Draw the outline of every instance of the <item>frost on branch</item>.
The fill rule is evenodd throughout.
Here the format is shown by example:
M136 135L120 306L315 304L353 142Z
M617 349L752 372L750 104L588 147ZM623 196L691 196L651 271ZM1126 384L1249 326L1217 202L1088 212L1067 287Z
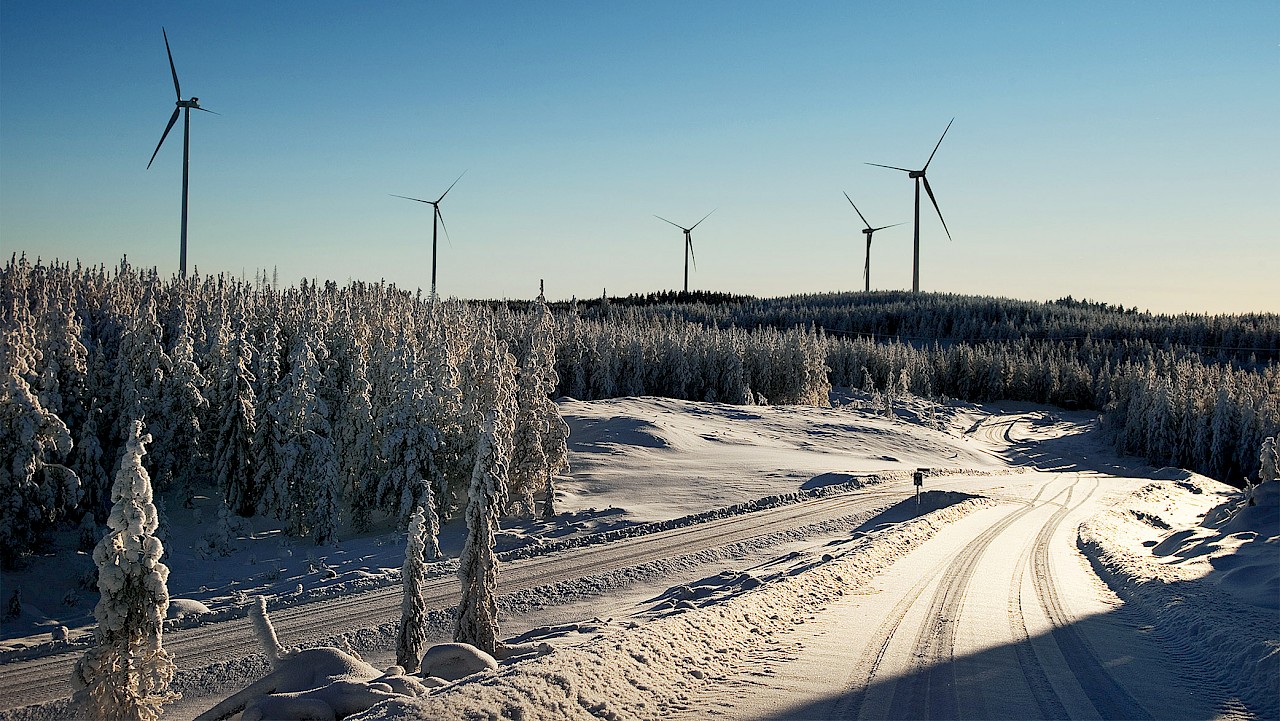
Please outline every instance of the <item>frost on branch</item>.
M98 586L101 597L95 609L97 645L77 661L72 676L76 702L87 718L151 721L160 716L163 704L179 696L167 689L176 671L171 655L162 648L162 624L169 600L166 584L169 570L160 560L164 550L155 533L159 525L149 477L141 462L149 439L141 421L134 421L112 491L113 506L107 522L109 532L96 546L93 556L98 569Z

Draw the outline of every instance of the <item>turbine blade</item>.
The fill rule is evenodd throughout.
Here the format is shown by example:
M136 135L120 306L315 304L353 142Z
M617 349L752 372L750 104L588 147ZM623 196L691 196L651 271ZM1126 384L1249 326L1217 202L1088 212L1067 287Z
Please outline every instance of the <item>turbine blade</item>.
M932 202L948 236L948 239L951 240L951 236L945 222L937 203L933 192L926 177L921 177L926 191L931 201Z
M178 119L181 111L180 107L175 109L173 113L151 158L148 163L147 168L149 169L160 148Z
M445 234L450 247L452 247L451 238L449 234L437 201L435 205L435 217L439 220L441 227Z
M193 109L201 110L201 111L221 116L221 113L216 112L202 107L195 106Z
M682 231L686 230L684 227L662 217L654 215L654 217L664 221L676 227L681 229Z
M894 224L888 226L884 226L876 228L868 228L873 231L873 232L902 225L906 223L900 223Z
M458 177L446 190L438 199L435 203L439 203L456 184L466 173L468 171L464 170Z
M428 204L434 204L434 202L411 197L393 194L388 194L395 197L406 199Z
M167 39L167 32L162 26L162 33L164 36L165 44L174 84L176 96L178 100L182 100L182 95L169 43Z
M867 228L872 229L869 223L861 213L846 192L844 192L845 197L863 221Z
M870 241L868 241L867 249L866 258L864 269L864 282L869 283L869 263Z
M927 169L937 151L937 150L950 127L955 118L953 117L947 126L926 163L922 171L928 170Z
M865 164L885 168L897 170L909 173L914 172L912 170L895 166L890 166L881 164L873 163L863 163Z
M705 216L692 226L689 229L690 231L695 228L703 221L713 213L714 213L716 209L714 209Z
M691 259L692 259L694 268L696 271L696 254L692 243L691 236L687 235L686 238Z

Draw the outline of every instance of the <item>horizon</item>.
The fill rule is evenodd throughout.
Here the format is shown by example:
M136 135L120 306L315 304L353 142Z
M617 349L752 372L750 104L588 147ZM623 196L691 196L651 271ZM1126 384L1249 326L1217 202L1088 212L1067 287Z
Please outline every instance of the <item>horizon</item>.
M135 267L177 273L181 145L177 126L145 170L175 101L161 28L166 30L183 92L220 116L197 113L191 123L191 202L187 265L208 275L278 268L281 278L383 279L403 288L430 288L431 211L388 196L436 197L466 172L440 207L448 233L439 245L439 295L474 299L533 298L541 278L551 298L623 297L682 287L683 234L652 216L687 224L717 209L696 231L689 287L766 298L860 290L864 258L863 224L843 196L846 191L872 225L904 224L877 233L871 256L871 289L901 291L911 287L912 188L908 178L867 164L922 165L951 117L956 119L928 169L951 242L926 195L921 208L921 291L1049 302L1070 296L1164 315L1261 313L1280 309L1280 261L1274 251L1280 150L1268 132L1280 115L1275 38L1280 8L1271 3L1134 5L1092 3L1067 10L1008 4L959 9L946 4L875 9L830 2L785 9L765 4L492 6L281 4L266 7L141 4L126 6L0 4L0 251L111 267L127 256Z

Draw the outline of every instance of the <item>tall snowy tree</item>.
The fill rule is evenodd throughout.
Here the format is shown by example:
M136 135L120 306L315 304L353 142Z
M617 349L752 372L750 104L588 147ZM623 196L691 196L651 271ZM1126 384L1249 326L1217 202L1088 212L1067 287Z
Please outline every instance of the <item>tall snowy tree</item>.
M253 515L260 491L253 484L252 444L256 429L254 395L252 386L254 378L249 368L253 350L246 338L237 333L218 342L226 347L224 355L226 364L222 370L218 391L220 397L213 460L215 482L224 495L224 501L240 515L246 517Z
M406 525L414 509L419 506L429 507L432 490L430 480L439 475L435 455L440 446L439 435L431 421L427 386L415 357L407 345L402 344L397 351L391 377L395 379L399 390L376 420L377 434L380 440L379 454L383 470L376 489L377 504L401 525Z
M32 550L32 544L47 532L58 518L80 502L79 479L72 470L51 461L50 456L64 457L73 449L70 431L58 416L44 409L23 376L24 364L17 334L9 333L0 337L0 433L0 561L7 567Z
M106 720L152 721L161 715L163 704L179 697L168 689L176 670L172 657L162 646L162 624L169 601L167 588L168 568L160 561L164 548L155 534L159 525L149 477L141 461L151 436L145 434L142 421L134 421L112 491L113 508L108 520L109 533L99 543L92 554L98 567L98 586L101 596L94 613L99 626L95 635L96 645L77 661L72 676L75 698L87 717Z
M468 531L458 565L462 591L454 635L455 641L468 643L491 654L496 652L498 644L497 589L497 558L495 550L495 536L500 512L505 505L514 415L514 360L507 351L505 343L494 344L491 338L485 345L492 349L485 354L487 362L480 368L477 380L491 404L482 426L470 488L466 516Z
M1268 437L1263 441L1260 452L1258 480L1259 483L1280 480L1280 451L1278 451L1276 437Z
M196 476L200 475L208 458L203 442L201 419L209 407L209 403L203 394L208 383L195 362L193 342L185 318L178 326L177 334L170 355L170 373L161 382L159 399L161 414L152 421L153 426L158 424L163 427L166 443L158 447L154 466L158 478L172 479L189 494Z
M426 606L423 594L423 588L425 584L424 539L426 533L424 509L418 506L411 517L407 539L405 559L402 572L403 593L401 623L397 643L397 664L410 673L417 671L426 639Z

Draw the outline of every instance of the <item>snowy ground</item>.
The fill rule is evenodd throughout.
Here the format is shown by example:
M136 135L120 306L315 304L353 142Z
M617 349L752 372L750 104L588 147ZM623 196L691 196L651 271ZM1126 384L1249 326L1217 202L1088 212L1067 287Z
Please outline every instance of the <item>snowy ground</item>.
M1214 481L1171 470L1157 472L1109 454L1090 430L1087 416L1034 407L952 405L931 414L923 401L910 401L888 420L847 394L837 408L740 407L645 398L561 403L571 428L572 477L561 485L562 518L557 524L517 524L505 529L505 548L533 548L612 530L611 537L655 530L650 524L779 494L845 492L811 500L813 519L773 509L768 532L748 533L758 516L689 525L688 554L632 541L591 573L556 558L588 558L584 549L512 562L508 579L525 567L558 583L507 587L503 628L514 642L548 643L555 651L439 690L428 697L376 706L367 718L477 717L518 708L526 718L618 717L841 718L917 717L1194 718L1276 716L1280 522L1274 509L1237 511L1238 495ZM289 542L266 524L245 528L228 557L199 551L217 521L170 505L171 594L212 609L203 619L241 615L248 596L270 595L274 617L293 607L347 626L347 637L375 667L391 664L388 625L324 610L357 591L380 588L393 597L404 544L395 534L374 533L322 548ZM20 659L50 652L50 631L66 624L72 638L90 631L92 594L74 587L88 559L65 554L38 559L25 572L5 575L4 587L22 587L25 616L4 626L0 690L57 667ZM165 717L191 718L266 671L266 661L178 658L186 696ZM965 469L928 480L925 505L917 512L905 474L917 467ZM0 714L18 719L73 716L55 702ZM850 492L838 483L873 475L880 481ZM452 527L443 536L447 553L460 547L460 529ZM441 614L437 640L447 640L447 617ZM723 535L718 546L697 528Z

